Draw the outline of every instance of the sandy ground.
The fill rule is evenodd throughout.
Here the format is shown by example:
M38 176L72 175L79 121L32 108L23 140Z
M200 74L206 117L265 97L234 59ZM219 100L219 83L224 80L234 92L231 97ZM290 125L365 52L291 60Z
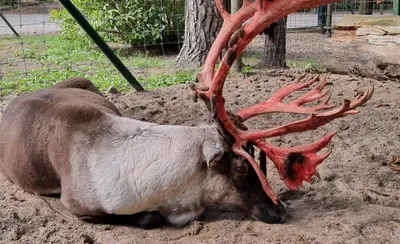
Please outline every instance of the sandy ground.
M269 164L269 178L275 191L289 206L289 213L286 222L282 224L271 225L252 220L240 214L213 208L208 209L200 219L182 228L167 227L148 231L126 226L95 225L82 222L70 215L56 198L42 198L26 193L14 185L0 182L0 243L375 243L400 243L400 174L390 169L387 165L393 155L400 155L400 125L399 121L400 109L400 84L395 81L381 81L344 75L330 75L328 88L333 92L334 101L338 102L345 98L352 98L366 86L373 84L376 89L374 96L365 106L361 107L358 115L337 120L315 131L287 136L272 140L276 145L289 146L308 143L318 139L329 131L338 131L329 147L333 150L332 154L318 169L322 178L296 192L288 191L279 179L274 168ZM186 85L182 85L143 93L133 93L119 96L115 95L109 97L127 117L164 124L195 125L207 120L208 115L202 103L193 103L190 99L191 93ZM277 89L293 80L299 74L294 71L282 71L277 73L253 76L246 79L231 78L226 86L227 106L233 110L259 102L267 98ZM295 117L284 114L271 114L252 120L248 124L252 129L276 125ZM1 104L2 109L7 102L6 98Z

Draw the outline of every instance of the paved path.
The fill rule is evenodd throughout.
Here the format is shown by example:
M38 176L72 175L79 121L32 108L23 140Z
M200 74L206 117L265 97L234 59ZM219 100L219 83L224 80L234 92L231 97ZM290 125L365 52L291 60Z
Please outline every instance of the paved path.
M48 14L4 14L5 17L19 34L38 34L53 33L59 31L60 29L59 25L55 22L50 19ZM2 19L0 19L0 35L12 35L12 32Z

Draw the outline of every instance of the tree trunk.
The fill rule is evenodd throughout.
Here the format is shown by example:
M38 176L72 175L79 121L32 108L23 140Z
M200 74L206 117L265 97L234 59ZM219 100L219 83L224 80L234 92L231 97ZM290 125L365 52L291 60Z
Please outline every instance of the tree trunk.
M362 15L372 15L373 11L373 8L374 2L370 0L360 0L359 14Z
M242 71L242 54L240 54L237 58L233 65L232 64L231 71L237 73ZM243 0L231 0L231 11L229 12L233 13L237 12L242 6L243 4Z
M185 18L185 36L182 48L176 60L176 65L182 67L198 67L202 66L211 47L222 24L222 19L215 5L215 0L187 0Z
M265 37L265 44L263 57L261 62L259 66L271 68L286 68L286 17L272 24L264 31Z
M325 34L325 30L324 28L326 25L327 6L325 5L321 6L320 5L317 9L318 17L318 25L321 30L321 33L324 34Z

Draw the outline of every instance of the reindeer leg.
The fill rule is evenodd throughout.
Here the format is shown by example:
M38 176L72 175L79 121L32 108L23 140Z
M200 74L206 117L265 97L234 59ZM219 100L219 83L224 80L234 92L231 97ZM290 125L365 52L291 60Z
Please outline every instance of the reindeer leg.
M79 218L83 221L90 223L103 224L107 224L125 226L133 226L138 227L142 229L151 229L158 228L164 225L166 221L165 217L158 212L153 211L151 212L144 211L139 213L131 215L109 215L93 217L94 216L80 216Z

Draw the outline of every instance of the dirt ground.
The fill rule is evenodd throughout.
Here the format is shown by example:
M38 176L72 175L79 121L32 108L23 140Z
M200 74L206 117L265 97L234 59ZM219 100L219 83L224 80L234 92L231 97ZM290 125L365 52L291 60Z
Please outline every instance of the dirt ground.
M167 227L159 229L146 231L126 226L97 225L81 222L69 214L56 198L42 198L26 193L14 185L10 185L4 182L0 183L0 243L375 243L400 243L400 174L390 169L387 165L393 155L400 155L400 83L396 81L372 79L331 74L328 87L333 93L333 102L339 102L345 98L352 98L365 87L371 84L375 86L375 94L367 104L359 109L360 113L354 116L339 119L315 131L286 136L271 141L276 145L290 146L308 143L318 139L330 131L338 131L329 147L333 150L332 154L318 169L322 179L315 179L313 183L298 191L288 191L279 179L274 168L269 164L269 179L275 191L289 206L288 219L282 224L266 224L252 220L240 214L212 207L198 220L182 228ZM195 103L190 99L191 93L186 84L143 93L134 92L126 95L113 95L109 97L127 117L164 124L187 125L195 125L208 120L208 115L202 102ZM228 107L235 110L264 100L280 87L291 82L299 73L295 71L278 71L280 72L260 74L246 79L232 78L227 82L225 93ZM291 120L293 116L285 114L271 114L252 120L247 124L252 128L270 127ZM3 99L1 106L3 109L8 99Z

